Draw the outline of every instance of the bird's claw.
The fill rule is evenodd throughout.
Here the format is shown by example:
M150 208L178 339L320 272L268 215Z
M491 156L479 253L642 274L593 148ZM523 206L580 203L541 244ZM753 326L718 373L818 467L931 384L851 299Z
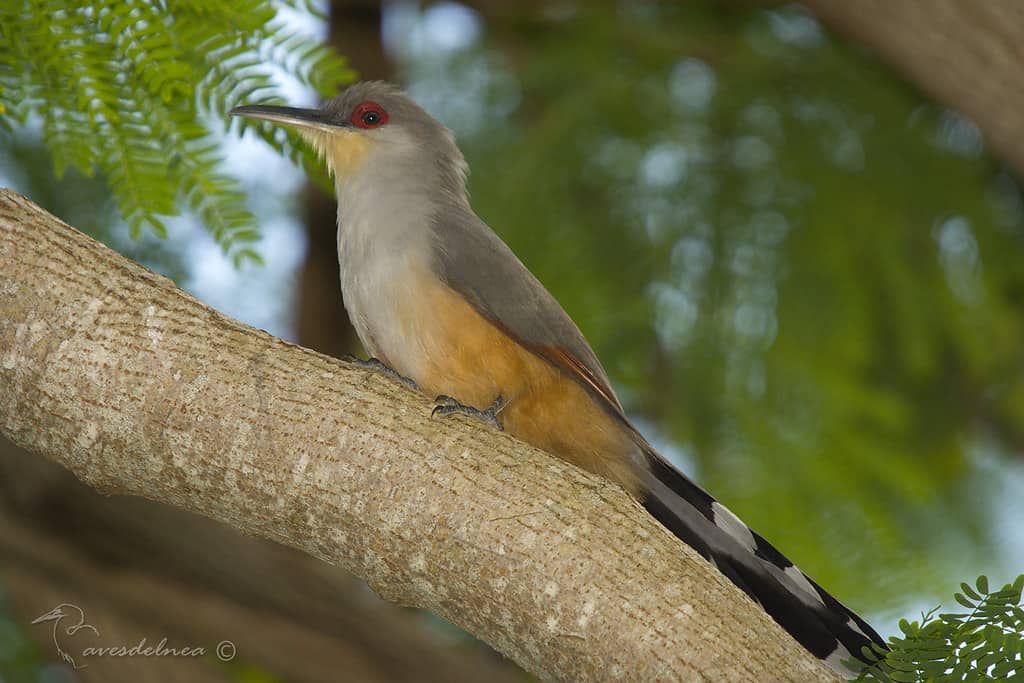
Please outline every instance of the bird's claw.
M455 398L444 395L440 395L435 398L435 406L431 412L431 416L439 415L446 416L457 413L480 419L498 430L503 432L503 426L499 418L499 413L508 403L500 394L491 406L484 410L463 404Z
M411 389L418 391L419 388L415 381L401 374L377 358L370 358L366 360L360 359L351 355L347 354L342 356L342 360L346 362L351 363L363 368L373 370L379 372L400 382Z

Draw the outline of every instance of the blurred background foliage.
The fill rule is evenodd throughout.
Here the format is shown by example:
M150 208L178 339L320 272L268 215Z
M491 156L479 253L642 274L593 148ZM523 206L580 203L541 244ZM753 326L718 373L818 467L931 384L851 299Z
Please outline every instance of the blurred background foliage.
M799 9L739 10L715 3L583 5L565 16L501 26L493 43L485 21L479 39L463 49L432 51L417 39L415 9L396 29L404 78L430 109L453 126L470 163L472 203L573 315L599 354L631 414L651 424L684 468L822 583L861 609L895 615L912 600L938 601L959 578L981 571L1004 571L1020 553L1020 522L1005 529L1004 468L1018 468L1024 430L1024 216L1019 185L984 149L975 125L929 102L858 49L826 34L810 15ZM512 41L529 45L512 57L500 46ZM1018 547L1003 553L1007 531Z
M931 102L857 46L834 36L800 7L763 8L701 0L692 2L530 3L521 12L503 3L479 3L479 12L458 4L386 3L380 11L379 55L331 24L340 51L368 76L391 76L455 132L471 168L472 205L558 298L588 336L633 418L661 449L829 590L890 635L898 618L943 602L960 581L985 572L997 583L1008 581L1024 566L1024 469L1024 202L1018 181L984 146L976 125ZM0 152L8 182L79 227L87 229L238 317L327 350L354 351L353 335L316 307L338 300L336 278L318 276L322 294L313 297L297 272L303 256L333 260L333 206L313 189L300 196L282 168L236 163L258 216L310 224L309 242L299 227L257 247L267 266L208 266L198 267L188 240L210 240L182 222L171 223L171 242L128 240L123 226L109 231L114 210L98 181L69 174L57 184L36 140L2 133Z

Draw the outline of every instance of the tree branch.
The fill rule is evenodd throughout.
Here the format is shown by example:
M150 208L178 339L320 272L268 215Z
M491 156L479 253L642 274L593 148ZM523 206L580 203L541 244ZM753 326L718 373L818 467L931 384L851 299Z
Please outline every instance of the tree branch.
M983 2L964 2L960 0L932 0L925 2L910 0L804 0L805 4L829 26L848 35L872 49L930 96L972 118L983 132L994 150L1015 169L1018 178L1024 177L1024 119L1018 114L1024 107L1024 90L1019 86L1021 64L1024 59L1024 5L1017 0L987 0Z
M59 462L102 493L138 495L182 507L297 548L358 575L387 600L426 608L475 634L543 678L565 680L602 679L831 680L833 676L712 567L653 520L619 488L470 420L431 420L428 401L388 379L297 347L224 317L174 287L170 281L124 259L10 191L0 189L0 431L21 446Z

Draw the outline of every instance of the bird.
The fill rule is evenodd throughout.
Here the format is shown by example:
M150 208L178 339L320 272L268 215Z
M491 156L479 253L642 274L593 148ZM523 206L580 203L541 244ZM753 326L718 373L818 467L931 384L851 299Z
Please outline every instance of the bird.
M371 360L366 362L405 380L436 401L434 413L476 415L519 439L620 485L666 528L710 562L808 650L844 675L855 674L887 646L876 630L812 580L766 540L656 451L630 421L598 358L571 317L502 240L471 208L466 188L467 164L451 132L396 86L376 80L352 84L318 108L259 105L238 106L228 113L293 127L322 158L333 177L338 204L337 241L342 296L352 324Z

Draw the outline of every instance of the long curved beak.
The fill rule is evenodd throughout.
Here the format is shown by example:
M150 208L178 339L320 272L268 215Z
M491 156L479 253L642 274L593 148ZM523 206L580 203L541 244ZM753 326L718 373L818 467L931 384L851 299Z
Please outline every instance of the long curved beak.
M229 116L238 116L265 120L288 125L326 130L336 129L347 125L334 119L321 110L267 105L247 105L234 108L229 112Z

